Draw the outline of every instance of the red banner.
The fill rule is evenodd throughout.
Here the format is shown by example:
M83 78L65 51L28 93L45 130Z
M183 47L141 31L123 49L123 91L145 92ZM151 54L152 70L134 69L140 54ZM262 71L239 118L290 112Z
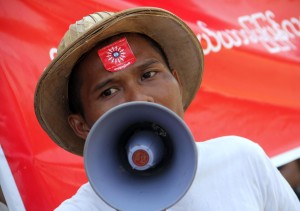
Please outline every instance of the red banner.
M65 199L73 195L79 186L87 181L83 166L82 158L71 154L61 149L51 141L39 125L34 114L33 101L34 92L37 81L46 66L56 54L56 47L70 24L95 11L117 11L135 6L153 6L167 9L182 18L194 31L203 47L205 55L205 70L201 88L186 114L185 119L194 134L197 142L224 135L239 135L250 139L260 144L271 158L276 158L276 164L280 165L300 157L300 36L299 1L224 1L218 0L188 1L143 1L135 0L121 1L111 0L106 2L93 0L79 1L48 1L26 0L20 1L12 0L1 4L0 23L0 50L1 54L0 71L1 88L0 121L0 142L27 210L52 210Z

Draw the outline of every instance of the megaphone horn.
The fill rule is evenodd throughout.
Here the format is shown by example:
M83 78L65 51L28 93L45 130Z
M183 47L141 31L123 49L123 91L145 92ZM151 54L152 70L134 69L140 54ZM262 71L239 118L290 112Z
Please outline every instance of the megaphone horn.
M162 210L170 207L180 200L186 193L193 181L197 167L197 152L195 143L192 134L182 119L169 109L158 104L146 102L130 102L116 106L107 112L97 120L91 129L86 141L84 149L84 163L86 172L90 183L96 194L112 207L118 210L128 210L132 211L139 210Z

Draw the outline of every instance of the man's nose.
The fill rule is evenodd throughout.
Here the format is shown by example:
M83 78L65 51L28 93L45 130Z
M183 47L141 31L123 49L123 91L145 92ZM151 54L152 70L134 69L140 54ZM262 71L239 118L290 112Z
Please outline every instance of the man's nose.
M152 96L144 89L140 87L131 87L131 89L129 93L128 92L128 96L127 101L140 101L151 102L155 102L153 96Z

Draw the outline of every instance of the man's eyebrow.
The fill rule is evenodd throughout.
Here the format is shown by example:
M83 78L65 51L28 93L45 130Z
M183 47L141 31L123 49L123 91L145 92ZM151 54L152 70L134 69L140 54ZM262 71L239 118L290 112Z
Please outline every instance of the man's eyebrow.
M92 93L97 92L99 90L100 90L108 84L112 82L114 80L112 79L108 79L99 83L92 89Z
M138 65L138 68L141 69L145 69L150 66L154 64L162 64L159 60L155 59L147 59L149 60L145 60L142 64Z

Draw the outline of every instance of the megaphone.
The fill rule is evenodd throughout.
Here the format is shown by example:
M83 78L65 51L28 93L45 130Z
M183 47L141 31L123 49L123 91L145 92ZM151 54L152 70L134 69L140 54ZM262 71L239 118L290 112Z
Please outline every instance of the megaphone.
M87 138L84 149L84 165L89 182L96 193L106 203L117 210L121 210L132 211L139 210L147 211L162 210L170 207L180 200L188 190L194 179L197 167L197 151L194 139L189 129L182 119L171 110L158 104L146 102L129 102L117 106L108 111L97 120L91 129Z

